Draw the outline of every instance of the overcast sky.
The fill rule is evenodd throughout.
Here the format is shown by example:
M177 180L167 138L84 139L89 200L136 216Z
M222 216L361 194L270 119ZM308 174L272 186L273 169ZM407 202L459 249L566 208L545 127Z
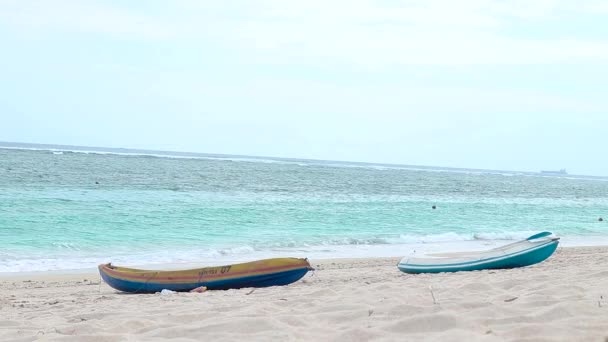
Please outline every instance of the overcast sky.
M0 0L0 140L9 141L158 149L203 152L516 170L567 169L572 173L608 176L608 1L486 0L350 1L214 1L180 0L170 1Z

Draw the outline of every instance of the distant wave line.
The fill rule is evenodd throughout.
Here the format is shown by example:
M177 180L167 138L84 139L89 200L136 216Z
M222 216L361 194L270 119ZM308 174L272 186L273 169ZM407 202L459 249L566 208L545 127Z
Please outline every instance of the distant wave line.
M595 179L608 180L608 177L580 175L551 175L534 172L485 169L450 167L415 165L380 163L310 159L304 159L280 157L255 156L190 152L143 150L139 149L119 148L87 147L68 145L57 145L22 143L0 142L0 149L60 152L126 156L137 156L178 159L194 159L260 163L267 163L303 166L358 168L378 170L397 170L420 171L447 173L474 174L482 175L523 176L551 177L573 179Z

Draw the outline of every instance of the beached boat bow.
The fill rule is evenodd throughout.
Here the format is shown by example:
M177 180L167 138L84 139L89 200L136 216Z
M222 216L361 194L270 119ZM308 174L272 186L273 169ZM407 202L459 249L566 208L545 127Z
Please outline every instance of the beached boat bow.
M399 270L408 273L430 273L449 272L468 271L488 269L498 269L522 267L532 265L543 261L552 255L558 246L559 238L555 237L549 232L542 232L531 236L525 240L517 242L486 251L434 254L430 254L418 257L415 256L403 258L398 265Z
M222 289L235 289L247 287L264 287L290 284L300 279L312 268L307 259L289 258L274 258L238 264L185 270L167 271L135 269L115 266L110 264L103 264L98 267L102 278L110 286L121 291L135 293L145 293L158 292L164 289L176 291L189 291L204 286L209 290Z

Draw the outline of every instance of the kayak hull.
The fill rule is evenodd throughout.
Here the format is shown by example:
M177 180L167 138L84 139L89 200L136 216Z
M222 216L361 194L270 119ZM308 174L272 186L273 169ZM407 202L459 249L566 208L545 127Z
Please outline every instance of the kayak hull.
M472 253L468 255L461 255L454 257L448 257L406 258L402 259L398 266L401 271L408 273L435 273L448 272L471 271L489 269L505 269L523 267L539 263L550 257L555 251L559 243L559 238L545 238L532 241L526 240L485 252Z

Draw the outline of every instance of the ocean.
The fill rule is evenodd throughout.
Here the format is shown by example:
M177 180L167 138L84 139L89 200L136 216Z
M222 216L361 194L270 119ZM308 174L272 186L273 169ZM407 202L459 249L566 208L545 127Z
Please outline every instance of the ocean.
M63 270L91 268L104 261L125 265L186 264L217 264L277 256L325 258L344 257L397 256L423 250L483 248L526 237L534 232L549 230L562 238L563 245L589 245L608 244L608 178L565 175L543 175L535 173L308 160L65 146L0 143L0 273Z

